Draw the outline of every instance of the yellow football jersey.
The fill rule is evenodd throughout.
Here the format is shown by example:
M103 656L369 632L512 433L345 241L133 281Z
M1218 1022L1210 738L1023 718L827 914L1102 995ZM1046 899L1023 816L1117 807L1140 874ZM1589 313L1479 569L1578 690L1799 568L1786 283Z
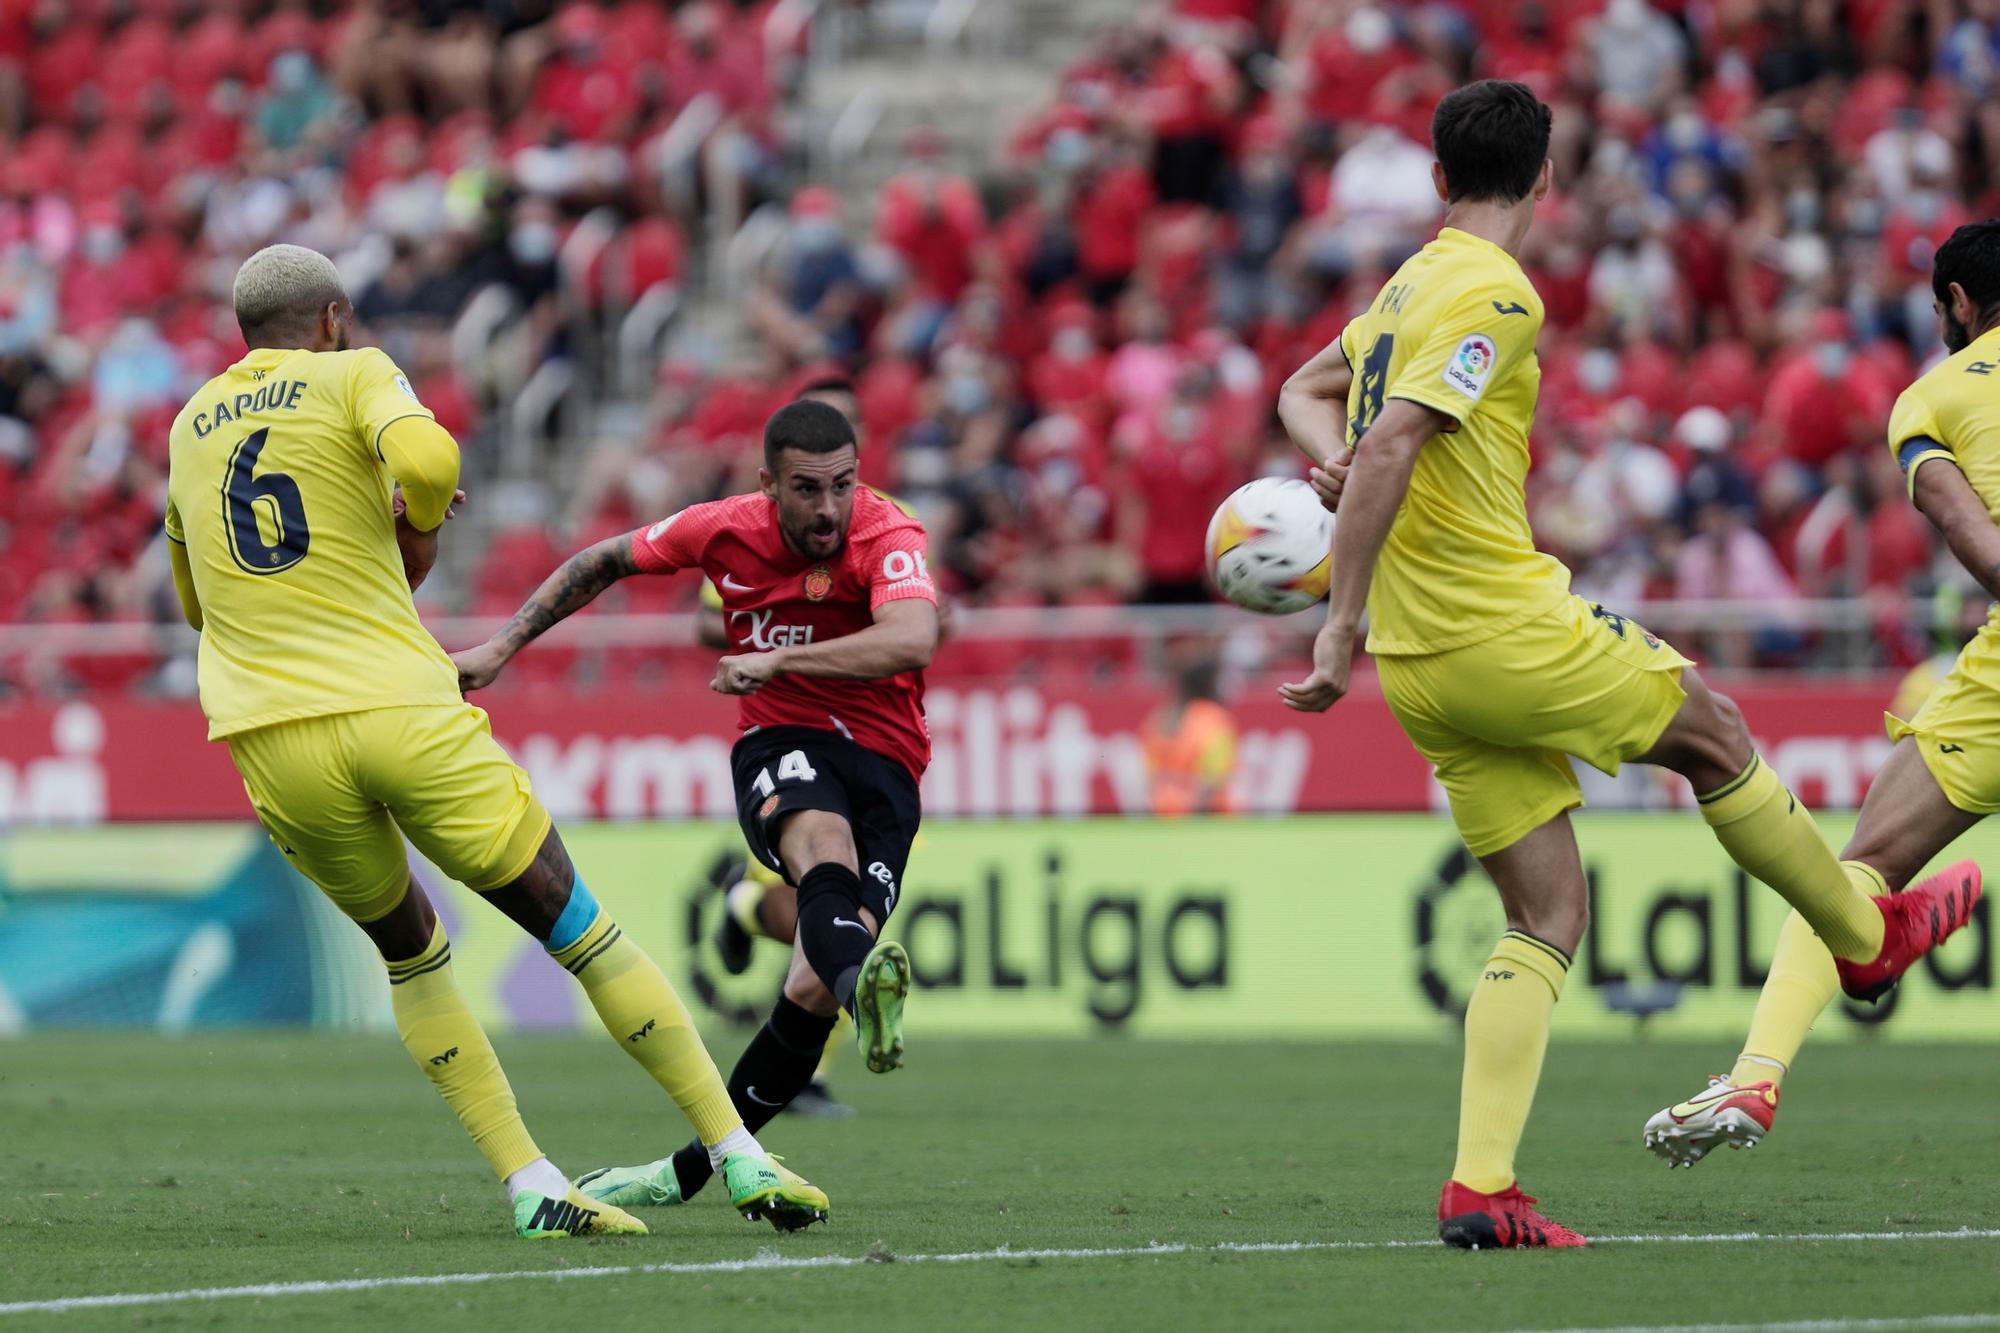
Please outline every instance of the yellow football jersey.
M336 352L259 348L202 387L177 416L171 431L166 532L185 545L204 622L198 657L198 688L212 739L281 721L382 707L460 701L456 673L448 657L419 620L403 570L391 509L392 480L379 452L380 433L392 420L430 415L388 356L376 348Z
M1888 445L1903 467L1912 493L1918 466L1932 458L1943 457L1955 461L1996 521L2000 523L2000 328L1983 335L1918 378L1897 399L1889 420Z
M1370 589L1368 650L1380 654L1425 654L1445 651L1497 635L1550 609L1568 593L1569 573L1556 559L1535 549L1522 490L1529 465L1528 439L1541 378L1535 348L1544 307L1518 263L1499 246L1453 228L1449 228L1402 265L1368 310L1345 326L1339 341L1354 374L1349 394L1348 443L1357 443L1390 398L1408 399L1448 414L1458 427L1433 439L1418 453L1410 488L1383 547Z

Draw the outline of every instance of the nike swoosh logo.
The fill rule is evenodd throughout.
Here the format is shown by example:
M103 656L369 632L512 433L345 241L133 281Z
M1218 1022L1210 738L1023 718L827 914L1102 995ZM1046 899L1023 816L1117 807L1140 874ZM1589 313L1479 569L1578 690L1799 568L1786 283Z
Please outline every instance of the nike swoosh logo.
M1732 1087L1721 1087L1704 1093L1670 1108L1669 1114L1676 1120L1683 1120L1711 1107L1717 1103L1738 1096L1746 1090Z
M755 590L735 580L730 574L725 573L719 581L719 586L726 591L739 592L752 592Z
M854 928L867 933L868 929L865 924L836 916L833 920L833 924L837 926Z
M753 1084L745 1088L746 1094L752 1101L767 1107L780 1108L785 1104L782 1102L775 1102L764 1099L757 1095Z

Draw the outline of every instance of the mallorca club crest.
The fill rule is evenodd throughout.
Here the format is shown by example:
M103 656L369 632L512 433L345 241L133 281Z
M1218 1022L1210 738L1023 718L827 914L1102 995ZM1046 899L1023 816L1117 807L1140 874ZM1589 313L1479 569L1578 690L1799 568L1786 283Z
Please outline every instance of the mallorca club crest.
M811 570L804 576L803 591L808 600L816 603L825 600L833 590L834 580L831 570L825 566L819 566Z

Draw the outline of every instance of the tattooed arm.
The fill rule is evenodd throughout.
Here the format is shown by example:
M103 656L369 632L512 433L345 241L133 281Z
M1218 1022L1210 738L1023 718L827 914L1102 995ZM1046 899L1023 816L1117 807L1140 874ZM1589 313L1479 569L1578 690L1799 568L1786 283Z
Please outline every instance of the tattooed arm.
M483 644L452 654L462 691L467 693L491 684L512 657L553 625L589 604L597 595L620 579L640 572L636 564L631 533L597 543L572 556L550 575L501 631Z

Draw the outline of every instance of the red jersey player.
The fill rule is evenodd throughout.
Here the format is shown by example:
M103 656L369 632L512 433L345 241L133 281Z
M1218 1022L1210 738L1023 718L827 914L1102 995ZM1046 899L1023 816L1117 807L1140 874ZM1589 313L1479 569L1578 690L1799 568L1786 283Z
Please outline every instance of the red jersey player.
M463 690L487 686L525 645L624 576L701 569L719 590L734 654L721 658L711 688L740 697L741 737L732 754L740 824L754 854L799 891L794 962L770 1019L748 1046L728 1081L732 1099L754 1133L809 1083L841 1008L850 1013L869 1069L885 1073L903 1061L902 1014L910 967L900 944L876 939L892 910L920 817L918 780L930 757L921 678L938 640L937 606L921 524L858 483L855 437L844 415L824 403L799 400L780 409L766 424L761 491L687 508L655 525L590 546L565 562L492 640L454 655ZM676 1204L692 1196L711 1176L706 1152L697 1144L646 1166L602 1169L578 1179L584 1193L619 1206Z

